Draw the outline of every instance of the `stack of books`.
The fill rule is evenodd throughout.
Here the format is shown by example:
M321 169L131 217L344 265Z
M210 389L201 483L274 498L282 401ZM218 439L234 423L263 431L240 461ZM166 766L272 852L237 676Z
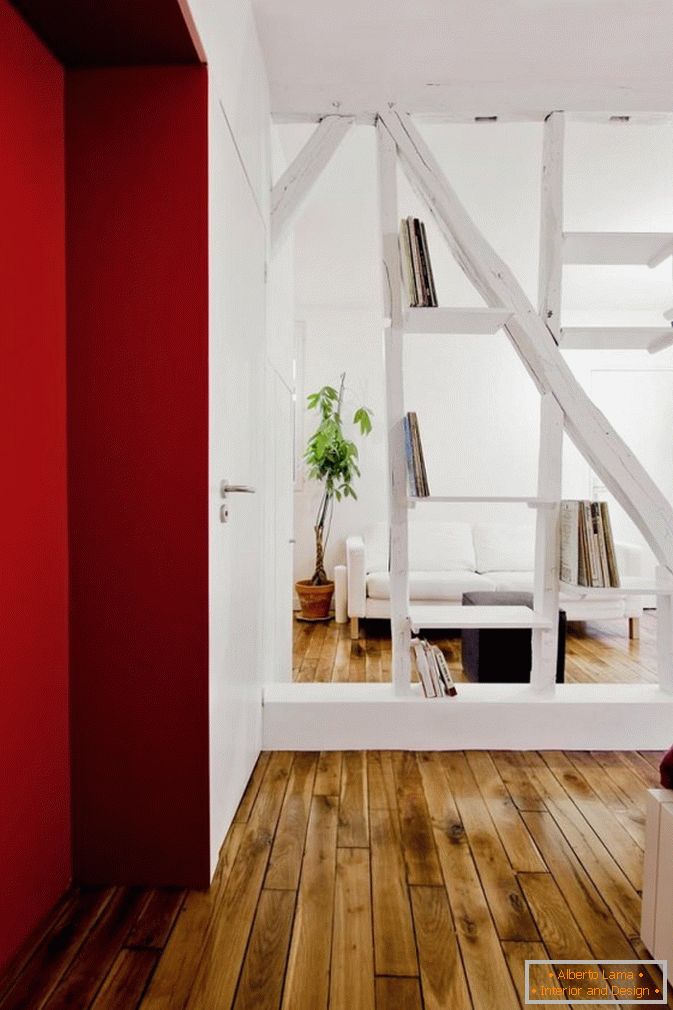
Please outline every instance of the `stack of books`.
M415 412L408 412L404 418L405 449L406 457L409 492L411 497L428 497L430 493L417 416Z
M560 580L567 584L597 588L620 587L620 580L607 502L580 500L563 500L560 507Z
M434 307L438 305L433 273L429 253L425 224L416 218L410 217L402 220L400 227L400 248L410 307Z
M412 638L411 647L414 654L419 678L425 697L430 698L455 697L458 693L445 658L440 648L424 639Z

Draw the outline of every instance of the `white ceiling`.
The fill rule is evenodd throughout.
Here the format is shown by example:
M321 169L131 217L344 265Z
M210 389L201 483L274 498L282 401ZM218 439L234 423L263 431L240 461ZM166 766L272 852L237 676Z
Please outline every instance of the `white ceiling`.
M669 0L337 0L252 0L270 79L273 111L281 116L324 114L337 109L342 113L372 112L392 101L410 111L429 114L522 116L542 114L553 108L594 111L673 110L673 2Z

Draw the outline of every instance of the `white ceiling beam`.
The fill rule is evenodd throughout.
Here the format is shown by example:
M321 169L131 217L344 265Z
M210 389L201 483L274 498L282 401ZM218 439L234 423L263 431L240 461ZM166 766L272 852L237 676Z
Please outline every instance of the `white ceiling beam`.
M431 87L405 94L385 93L380 87L364 88L350 94L335 94L299 95L292 92L286 95L276 94L272 110L273 120L278 123L319 122L324 118L335 114L351 117L358 123L372 124L379 109L405 109L419 121L441 123L464 123L496 116L498 122L544 122L552 111L565 111L568 120L583 122L612 123L617 130L630 124L669 125L673 122L673 84L661 90L627 93L621 88L604 88L589 96L586 87L527 87L515 90L501 84L452 87Z
M320 122L315 131L289 167L273 187L271 197L271 222L270 237L272 254L278 249L291 230L293 224L313 186L331 159L353 122L351 117L329 116Z
M553 393L564 413L565 428L579 450L640 530L661 564L673 571L673 508L638 460L587 395L565 361L549 329L537 313L510 269L489 244L461 203L436 159L408 116L391 112L380 115L395 141L410 180L428 205L459 264L488 305L509 307L513 313L505 328L520 356L542 391Z

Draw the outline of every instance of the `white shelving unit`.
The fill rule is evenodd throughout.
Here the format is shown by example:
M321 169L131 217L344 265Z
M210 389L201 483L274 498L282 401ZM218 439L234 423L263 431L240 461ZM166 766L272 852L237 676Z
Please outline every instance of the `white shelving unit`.
M587 265L643 265L653 268L673 253L673 233L576 232L563 233L563 260L564 264Z
M398 243L399 212L397 190L397 148L386 127L379 122L378 131L380 208L386 283L384 293L386 394L390 484L389 489L391 528L391 626L393 655L392 676L394 689L397 695L411 696L410 669L410 633L424 629L457 628L531 628L533 636L533 667L530 684L540 693L552 692L555 684L558 628L558 565L557 552L563 425L563 414L554 396L544 392L541 401L541 418L538 493L533 496L432 496L421 498L408 496L403 427L404 409L402 345L406 334L495 334L514 317L509 307L473 308L402 308L402 273ZM534 600L533 608L493 606L410 606L408 590L408 510L416 505L453 502L519 503L537 509Z
M511 312L501 309L485 308L408 307L404 313L403 325L405 333L414 334L431 334L435 333L452 334L478 334L491 335L497 333L511 317Z
M559 345L565 350L573 349L590 350L603 350L644 349L654 354L673 343L673 325L666 327L602 327L598 326L582 327L561 327Z
M502 629L550 629L551 621L530 608L523 606L462 606L414 605L409 608L409 624L412 631L417 632L422 629L439 629L446 628L461 629L466 628L479 629L484 627Z
M563 170L564 114L552 112L545 122L542 189L538 317L495 254L476 231L407 117L381 116L377 122L380 207L384 269L385 369L389 461L391 626L393 687L396 697L413 697L410 681L410 640L412 632L436 628L530 628L532 632L531 692L541 698L555 697L559 600L558 553L564 423L569 422L576 439L582 423L574 414L577 398L570 398L574 415L567 418L561 405L566 379L558 362L544 352L538 361L533 333L542 345L550 333L562 347L646 347L652 351L673 342L673 328L560 328L563 263L644 264L652 267L673 253L673 233L563 233ZM495 334L503 327L526 359L541 396L537 495L531 496L434 496L419 498L408 495L403 423L404 419L403 345L405 334ZM455 502L521 503L536 510L535 562L533 607L410 606L408 586L408 511L418 505ZM398 153L414 187L425 198L458 261L482 295L492 301L489 308L404 308L398 233L397 157ZM645 583L618 590L587 590L577 587L562 587L581 596L593 593L657 595L660 687L673 692L673 578L666 568L654 587ZM609 454L610 447L597 431L584 448L591 464L600 465L593 444ZM583 421L590 427L597 418L586 412ZM550 382L544 375L548 368L554 374Z
M673 255L673 233L661 232L562 232L562 214L554 217L553 224L554 234L549 238L560 252L560 262L555 263L553 272L553 306L541 300L540 308L562 349L605 350L645 349L650 353L657 353L673 344L673 311L663 314L664 324L660 327L606 327L600 326L560 327L562 265L641 265L653 269ZM559 123L550 131L551 141L556 147L560 166L562 171L563 147L563 113L553 113L550 118ZM562 193L558 194L558 206L562 211Z
M552 499L544 499L539 497L521 496L429 496L409 496L407 500L412 507L418 504L433 503L489 503L514 504L518 503L525 504L531 508L549 507L558 503Z

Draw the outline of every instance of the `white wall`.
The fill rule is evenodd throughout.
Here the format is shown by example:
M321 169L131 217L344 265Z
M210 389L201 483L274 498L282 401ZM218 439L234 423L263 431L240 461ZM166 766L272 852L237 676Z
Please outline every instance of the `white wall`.
M382 336L374 130L358 126L349 135L314 190L295 233L296 315L306 321L305 393L335 378L345 367L356 398L366 399L376 412L375 431L364 447L359 502L338 505L328 563L342 560L344 537L385 516L386 489L383 420ZM406 408L418 411L433 493L526 494L536 490L539 397L505 336L489 337L407 337ZM538 124L425 125L421 128L465 204L496 249L512 267L533 303L537 297L539 197L542 127ZM566 168L566 230L673 230L673 129L663 126L569 123ZM655 271L635 267L565 268L564 324L662 325L662 311L673 305L670 262ZM451 257L426 210L401 179L400 210L426 219L440 304L479 305L481 301ZM596 369L663 370L673 368L673 350L654 357L636 352L568 352L568 361L589 391ZM295 577L306 577L312 565L311 510L317 491L308 484L295 493L297 547ZM565 495L589 496L595 486L589 468L571 445L566 450ZM604 395L602 405L612 423L626 437L644 418L633 419L628 398ZM534 521L526 508L480 507L480 519ZM288 156L295 152L307 135L308 127L285 126L281 131ZM643 539L622 513L614 518L620 538ZM474 506L446 506L445 515L468 518L475 515ZM439 506L418 506L414 519L437 517ZM651 416L652 436L663 421ZM662 448L667 439L653 439Z
M215 869L218 853L261 746L261 689L284 648L289 669L289 632L283 641L274 619L277 602L274 588L283 574L283 588L289 583L289 554L282 569L276 547L282 524L274 520L274 497L280 464L276 458L291 435L288 384L291 380L291 317L282 338L283 300L291 305L292 287L269 293L267 283L269 193L271 180L271 145L268 90L265 71L249 0L190 0L192 14L209 64L210 235L210 685L211 867ZM229 523L219 523L219 482L223 479L256 487L256 495L231 495ZM285 480L285 552L291 526L291 489ZM269 416L279 415L273 440L267 437Z

